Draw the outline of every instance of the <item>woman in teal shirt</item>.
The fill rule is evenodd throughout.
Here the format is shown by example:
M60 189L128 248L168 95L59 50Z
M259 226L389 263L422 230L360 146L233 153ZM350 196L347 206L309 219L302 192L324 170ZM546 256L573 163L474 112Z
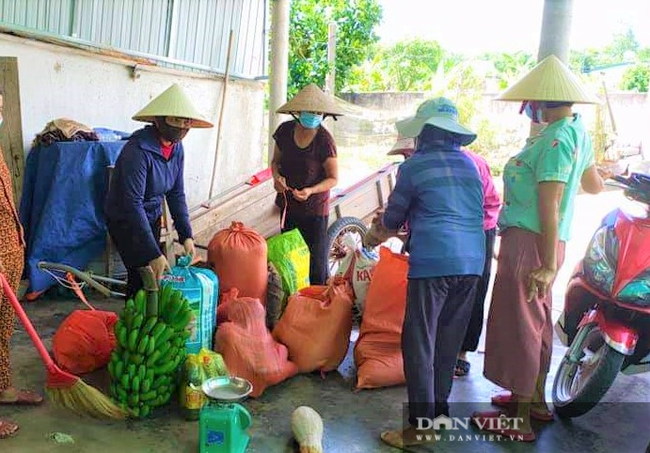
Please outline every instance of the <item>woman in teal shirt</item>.
M569 240L575 197L580 187L589 193L599 193L604 185L596 168L591 141L580 116L571 110L574 103L596 103L600 101L583 89L575 76L553 55L540 63L526 76L499 96L498 100L523 102L522 108L535 123L546 123L545 129L527 140L525 148L507 163L504 172L504 205L499 218L501 247L487 328L484 375L491 381L510 391L492 398L492 404L511 408L510 416L522 419L521 423L506 430L494 431L500 434L514 435L517 440L534 441L535 437L530 424L530 418L549 421L554 417L545 403L544 388L550 365L552 344L551 287L564 260L565 243ZM490 427L501 426L489 420L501 415L499 411L475 413L474 419L479 426Z

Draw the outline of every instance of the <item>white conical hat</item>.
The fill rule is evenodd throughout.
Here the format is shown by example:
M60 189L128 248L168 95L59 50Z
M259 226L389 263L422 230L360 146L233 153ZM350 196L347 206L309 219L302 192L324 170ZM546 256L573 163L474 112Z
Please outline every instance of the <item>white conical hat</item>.
M495 98L500 101L543 101L570 102L580 104L601 104L600 100L585 88L576 75L554 55L549 55L518 81Z
M301 112L320 112L334 116L341 116L344 114L343 109L341 109L334 98L324 93L317 85L312 83L305 87L295 95L292 99L276 110L276 113L283 113L287 114Z
M196 109L189 98L178 84L173 84L132 117L132 120L153 123L156 117L174 117L192 119L192 128L210 128L214 125L206 120Z

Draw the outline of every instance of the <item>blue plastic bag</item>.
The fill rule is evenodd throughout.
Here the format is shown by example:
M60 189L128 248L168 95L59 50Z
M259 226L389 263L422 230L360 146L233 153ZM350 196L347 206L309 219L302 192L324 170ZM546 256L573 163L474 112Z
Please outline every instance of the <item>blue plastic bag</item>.
M201 348L212 350L213 337L216 321L216 314L219 291L218 279L215 273L210 270L190 266L191 257L183 256L177 260L177 265L171 269L171 273L164 276L162 284L171 284L174 289L180 290L189 301L193 315L188 328L191 333L186 343L187 353L197 354Z

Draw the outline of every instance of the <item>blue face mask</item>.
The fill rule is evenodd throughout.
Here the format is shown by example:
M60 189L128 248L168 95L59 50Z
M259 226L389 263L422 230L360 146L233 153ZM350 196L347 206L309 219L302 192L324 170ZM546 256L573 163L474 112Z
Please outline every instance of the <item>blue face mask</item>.
M542 121L542 111L540 107L531 103L527 103L525 108L525 112L528 117L535 123L541 123Z
M299 117L299 121L302 126L308 129L314 129L319 127L324 117L321 115L310 112L301 112Z
M525 106L525 112L528 117L535 123L542 123L542 110L540 104L537 102L527 102Z

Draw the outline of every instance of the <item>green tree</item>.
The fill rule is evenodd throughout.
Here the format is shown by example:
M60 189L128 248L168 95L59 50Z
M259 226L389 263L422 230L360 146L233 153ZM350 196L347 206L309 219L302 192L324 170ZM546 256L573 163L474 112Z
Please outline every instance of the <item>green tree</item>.
M375 59L384 76L386 85L385 89L389 91L425 91L430 89L431 80L443 58L444 52L440 45L435 41L430 41L419 39L398 42L392 46L379 52Z
M571 50L570 55L570 68L578 73L588 73L598 66L612 63L612 59L608 56L604 55L603 51L591 48L587 49L581 50Z
M335 90L339 92L347 85L354 67L364 62L369 56L374 44L380 39L374 30L382 19L382 9L377 0L293 0L291 5L290 24L289 73L288 93L290 97L296 94L301 88L310 83L315 83L323 88L329 68L327 58L328 24L331 20L337 23L336 56L335 68L336 72Z
M650 47L647 47L640 49L637 53L638 60L642 62L649 63L650 63Z
M638 64L627 69L622 78L620 86L620 89L641 92L648 92L650 77L650 65L646 64Z
M513 53L490 53L484 54L480 59L490 61L494 66L500 89L505 89L521 75L528 70L535 66L536 62L532 54L520 51Z
M438 42L416 38L398 42L388 47L378 47L371 52L372 58L363 64L353 69L353 73L347 88L351 91L359 91L363 92L374 91L430 91L435 77L439 70L447 71L460 62L461 58L442 49Z
M628 28L627 32L615 34L611 42L605 49L605 53L613 62L621 62L625 61L626 53L631 52L635 54L639 51L640 46L632 30Z

